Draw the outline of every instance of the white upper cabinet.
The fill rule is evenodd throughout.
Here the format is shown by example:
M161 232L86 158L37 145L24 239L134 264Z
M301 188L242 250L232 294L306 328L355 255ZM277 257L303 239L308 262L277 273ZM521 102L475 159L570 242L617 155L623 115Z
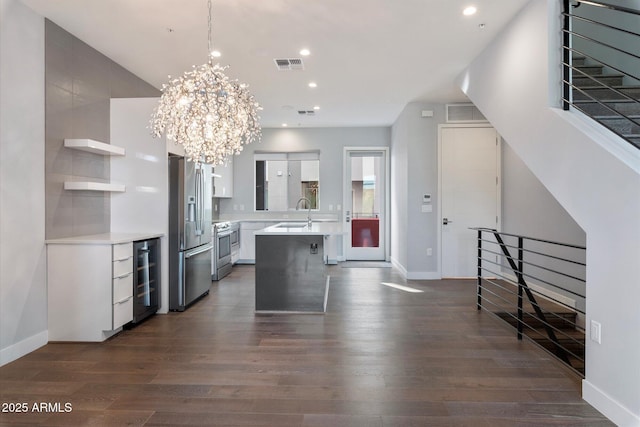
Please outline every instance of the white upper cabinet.
M229 198L233 197L233 158L230 156L226 165L218 165L214 167L213 176L213 197L224 198Z

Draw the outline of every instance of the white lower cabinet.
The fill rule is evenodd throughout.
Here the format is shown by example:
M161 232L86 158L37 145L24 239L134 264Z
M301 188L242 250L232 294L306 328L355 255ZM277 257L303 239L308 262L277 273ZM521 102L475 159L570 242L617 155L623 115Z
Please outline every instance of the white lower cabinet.
M48 318L48 332L50 341L103 341L118 332L122 326L133 319L133 246L131 242L116 244L59 244L51 243L47 245Z
M240 264L255 264L255 237L254 232L265 228L265 222L243 221L240 225L240 254L238 262Z
M283 221L242 221L240 224L240 255L237 264L255 264L255 237L254 233L257 231L276 224Z
M113 302L113 320L112 329L116 329L133 320L133 245L130 241L129 243L116 244L112 246L112 294L114 295ZM120 295L116 300L115 296L116 292Z

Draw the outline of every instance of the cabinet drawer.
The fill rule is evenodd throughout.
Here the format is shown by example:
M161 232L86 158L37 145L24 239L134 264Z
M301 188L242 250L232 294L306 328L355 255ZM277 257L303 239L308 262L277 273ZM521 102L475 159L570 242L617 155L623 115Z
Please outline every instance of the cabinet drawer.
M125 243L121 244L116 244L112 246L113 250L113 261L119 261L132 258L133 254L133 247L132 243Z
M132 273L130 273L123 277L113 279L113 299L112 303L114 304L123 300L133 295L133 288Z
M113 329L116 329L133 320L133 297L129 297L129 298L125 300L118 303L113 304Z
M113 261L113 278L119 278L125 276L133 271L133 259L129 258L121 261Z

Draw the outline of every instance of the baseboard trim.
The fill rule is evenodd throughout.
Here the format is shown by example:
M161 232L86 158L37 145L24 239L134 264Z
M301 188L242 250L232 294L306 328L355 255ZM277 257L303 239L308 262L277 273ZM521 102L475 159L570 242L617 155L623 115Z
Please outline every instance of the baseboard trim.
M390 256L390 261L395 268L399 271L406 280L438 280L442 278L439 272L411 272L407 271L405 267L396 259Z
M47 344L48 342L48 331L44 331L27 338L19 342L0 350L0 366L3 366Z
M411 280L437 280L441 279L440 273L436 272L408 272L406 276L406 279Z
M402 275L406 280L407 277L407 271L405 267L396 259L394 257L390 257L390 262L392 263L393 267L397 269Z
M622 405L585 379L582 382L582 398L617 425L623 427L640 427L640 415L632 413L629 409Z

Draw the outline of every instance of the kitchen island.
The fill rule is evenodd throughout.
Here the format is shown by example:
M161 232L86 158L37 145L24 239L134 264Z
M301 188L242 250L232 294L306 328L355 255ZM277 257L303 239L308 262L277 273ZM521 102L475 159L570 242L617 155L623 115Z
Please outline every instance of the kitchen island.
M337 222L315 222L310 224L305 221L280 223L255 232L256 252L255 306L257 312L285 312L324 313L326 309L330 278L326 271L326 261L324 242L329 236L342 234L342 224Z

